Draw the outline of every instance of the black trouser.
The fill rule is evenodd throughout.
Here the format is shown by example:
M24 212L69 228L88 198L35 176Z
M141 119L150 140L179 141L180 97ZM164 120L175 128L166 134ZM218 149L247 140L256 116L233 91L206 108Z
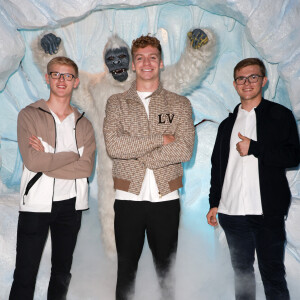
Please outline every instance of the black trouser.
M134 291L135 278L139 260L142 252L146 231L149 246L151 250L162 293L162 299L173 299L173 291L167 279L172 265L172 259L176 254L177 248L180 206L179 199L155 203L147 201L138 201L116 200L114 205L115 215L115 235L118 258L118 271L116 291L116 299L121 300L130 299L131 295Z
M75 198L52 203L52 213L20 212L19 216L17 236L17 246L16 265L14 273L14 279L10 293L10 300L33 300L36 279L42 254L50 227L52 249L52 262L51 275L48 290L48 300L65 300L71 276L70 270L78 233L81 225L81 219L82 211L75 211Z
M255 299L255 279L253 266L255 257L255 248L257 254L258 264L267 300L286 300L290 299L285 278L284 256L285 240L286 242L284 216L255 216L251 215L245 216L232 216L219 213L219 220L220 224L224 230L230 251L231 259L235 275L235 289L236 299L241 300L251 300Z

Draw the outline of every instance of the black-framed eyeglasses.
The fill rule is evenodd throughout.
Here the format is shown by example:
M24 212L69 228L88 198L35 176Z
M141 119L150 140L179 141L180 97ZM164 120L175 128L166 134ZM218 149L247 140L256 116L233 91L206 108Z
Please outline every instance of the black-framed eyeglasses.
M75 79L75 75L68 73L51 72L50 72L49 71L49 75L50 75L52 79L60 79L61 77L62 76L64 80L69 81L71 81L74 77Z
M249 83L255 83L259 81L257 80L261 77L265 77L264 76L256 74L252 74L247 77L240 76L240 77L235 78L235 81L237 85L242 85L246 83L246 81L247 79Z

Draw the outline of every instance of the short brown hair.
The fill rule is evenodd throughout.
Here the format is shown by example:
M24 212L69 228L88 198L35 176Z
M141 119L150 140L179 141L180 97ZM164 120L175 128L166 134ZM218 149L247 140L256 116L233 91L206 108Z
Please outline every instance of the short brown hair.
M266 75L266 69L264 64L263 61L258 58L247 58L242 60L235 66L234 71L234 80L236 77L236 72L245 67L252 65L258 65L260 69L261 73L261 75L265 77Z
M49 74L50 69L52 65L56 64L63 65L67 65L73 67L75 72L75 77L78 77L78 67L76 63L74 61L67 57L62 56L58 56L50 60L47 65L47 73Z
M148 46L153 46L151 47L157 48L160 54L160 59L162 56L162 50L160 42L157 38L148 35L146 36L142 36L134 40L133 40L131 49L132 59L133 57L135 52L140 48L144 48Z

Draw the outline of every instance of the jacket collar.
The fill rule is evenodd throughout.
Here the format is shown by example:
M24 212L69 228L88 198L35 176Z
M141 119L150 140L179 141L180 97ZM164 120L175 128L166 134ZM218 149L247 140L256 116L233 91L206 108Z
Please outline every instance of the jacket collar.
M51 112L49 108L44 99L41 99L29 105L31 107L38 109L40 109L47 112L51 114ZM76 107L72 106L72 108L74 112L75 116L75 120L79 119L80 117L84 115L84 111L83 113L80 113Z
M266 102L264 98L262 98L262 99L258 106L255 108L253 109L257 112L258 111L260 111L264 108L266 104L265 104ZM233 113L228 114L231 116L233 116L231 115L235 116L237 115L239 106L242 104L240 102L239 105L238 103L234 109Z
M134 98L139 99L137 92L136 85L136 80L134 80L129 90L125 92L125 98ZM160 83L157 89L150 95L147 98L155 96L159 96L161 93L163 89L161 82Z

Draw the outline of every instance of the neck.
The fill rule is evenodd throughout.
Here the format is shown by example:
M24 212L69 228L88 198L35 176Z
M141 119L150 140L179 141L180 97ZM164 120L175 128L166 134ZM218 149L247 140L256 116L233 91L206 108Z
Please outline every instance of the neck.
M150 81L145 81L137 80L136 83L136 87L137 91L144 92L154 92L158 87L160 82L158 81L160 80L154 81L156 82Z
M47 105L59 118L62 121L69 115L73 112L73 110L70 104L70 99L63 98L59 98L50 96L50 97L47 102L46 100Z
M249 112L250 111L254 108L258 106L262 100L262 99L261 95L259 98L255 99L251 99L247 100L245 99L241 99L241 105L242 109L243 109Z

